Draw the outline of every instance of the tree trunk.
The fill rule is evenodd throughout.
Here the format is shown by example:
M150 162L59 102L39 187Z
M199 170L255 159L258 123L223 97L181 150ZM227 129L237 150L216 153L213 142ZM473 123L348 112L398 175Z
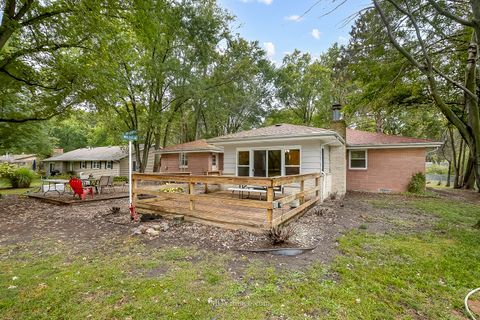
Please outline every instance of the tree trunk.
M448 167L448 171L447 178L446 187L450 187L451 172L452 166L452 161L448 161L447 159L449 165Z

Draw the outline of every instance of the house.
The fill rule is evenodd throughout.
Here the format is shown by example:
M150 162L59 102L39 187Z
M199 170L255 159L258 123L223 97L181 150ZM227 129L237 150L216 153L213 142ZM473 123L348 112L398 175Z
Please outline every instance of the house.
M90 147L78 149L48 158L43 161L48 177L54 173L61 173L74 172L78 175L81 171L85 174L91 174L95 177L99 177L103 175L120 176L128 176L128 148L121 146L110 146L106 147ZM153 172L154 154L152 149L149 155L145 172ZM133 154L133 168L136 172L138 168L135 158Z
M36 155L34 154L7 154L3 156L0 156L0 163L5 162L17 165L23 167L28 167L34 170L35 170L37 165L38 165L38 159Z
M323 198L331 193L343 194L348 190L376 192L404 192L413 174L425 171L425 160L428 149L440 147L442 143L429 140L397 136L347 129L344 121L333 121L332 130L288 124L279 124L223 136L208 140L213 144L224 148L224 172L235 176L268 177L321 172L324 177L322 186Z
M413 174L420 172L425 173L425 166L426 154L429 150L440 147L442 143L424 139L390 135L379 133L369 132L351 129L346 129L347 155L347 190L358 191L381 192L405 192Z
M160 172L167 173L189 172L194 175L203 175L213 171L223 171L223 148L209 144L205 139L165 147L155 153L161 154L161 161Z
M324 176L322 190L323 198L333 192L343 195L346 191L346 151L344 138L338 133L332 130L289 124L277 124L270 126L231 134L211 139L207 142L224 148L224 174L228 175L252 177L273 177L322 172Z

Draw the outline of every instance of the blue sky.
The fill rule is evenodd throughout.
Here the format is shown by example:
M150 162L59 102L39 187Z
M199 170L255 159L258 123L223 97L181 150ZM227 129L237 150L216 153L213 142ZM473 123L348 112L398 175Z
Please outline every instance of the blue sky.
M279 64L286 53L290 53L296 48L302 51L306 51L317 57L335 42L348 43L349 34L353 21L346 23L352 15L368 5L371 1L365 0L350 0L328 15L322 16L336 7L342 1L338 0L323 0L304 16L300 18L317 0L219 0L219 4L237 17L236 21L233 26L234 30L249 41L257 40L267 51L269 58Z

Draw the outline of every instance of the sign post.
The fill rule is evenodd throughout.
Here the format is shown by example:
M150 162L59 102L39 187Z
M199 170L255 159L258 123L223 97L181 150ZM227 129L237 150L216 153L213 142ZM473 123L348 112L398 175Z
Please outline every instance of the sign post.
M137 221L138 217L136 213L135 206L133 205L132 192L132 176L133 168L132 163L133 165L132 156L132 141L136 141L137 139L137 134L135 130L125 132L123 138L129 141L129 178L128 176L129 181L128 186L129 184L129 208L131 216L131 220Z

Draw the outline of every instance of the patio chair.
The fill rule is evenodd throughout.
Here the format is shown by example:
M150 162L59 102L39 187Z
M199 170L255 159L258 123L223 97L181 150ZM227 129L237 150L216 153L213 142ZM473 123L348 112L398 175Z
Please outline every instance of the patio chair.
M104 188L109 188L115 192L115 189L113 185L113 176L101 176L99 181L98 184L99 192L102 193Z
M69 180L69 184L74 194L73 193L74 198L77 194L81 200L85 200L87 192L89 193L92 199L93 199L93 188L91 187L84 188L81 180L77 178L73 178Z

